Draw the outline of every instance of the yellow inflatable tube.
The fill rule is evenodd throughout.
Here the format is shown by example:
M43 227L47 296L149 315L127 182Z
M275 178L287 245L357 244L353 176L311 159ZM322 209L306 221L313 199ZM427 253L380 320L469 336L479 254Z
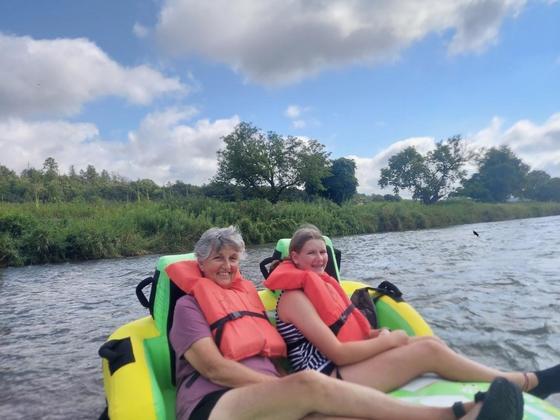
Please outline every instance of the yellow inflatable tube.
M99 350L105 354L113 352L112 359L117 361L118 368L111 368L110 363L106 358L102 358L105 394L107 399L109 418L127 420L146 419L146 420L167 418L164 413L165 405L162 400L145 345L145 340L156 338L160 335L152 318L148 316L128 323L119 328L109 337L108 346ZM130 349L132 357L128 353Z
M417 311L405 301L397 301L388 296L383 295L375 302L380 327L392 329L401 329L405 331L411 336L433 336L432 330ZM269 290L261 290L259 294L267 312L272 313L275 311L277 298L275 294ZM361 282L349 280L342 280L341 284L348 297L357 289L369 286ZM374 291L370 291L370 295L374 298L380 293Z

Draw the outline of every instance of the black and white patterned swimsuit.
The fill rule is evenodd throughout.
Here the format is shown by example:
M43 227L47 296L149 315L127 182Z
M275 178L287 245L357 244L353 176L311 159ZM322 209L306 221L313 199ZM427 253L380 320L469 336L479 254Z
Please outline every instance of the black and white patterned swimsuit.
M315 370L328 375L336 368L336 365L320 352L312 343L308 341L295 325L283 322L279 317L276 310L275 321L276 319L276 328L286 343L288 351L288 358L294 372L296 372L308 369Z

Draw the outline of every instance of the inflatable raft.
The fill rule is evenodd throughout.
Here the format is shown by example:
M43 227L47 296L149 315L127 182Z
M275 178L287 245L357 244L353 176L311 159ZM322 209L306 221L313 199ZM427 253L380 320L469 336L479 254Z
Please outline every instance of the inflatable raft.
M167 265L186 259L194 259L194 253L161 257L157 263L154 276L141 281L135 291L141 304L149 310L150 315L124 325L117 329L101 347L98 352L102 359L103 378L107 407L101 417L116 420L168 420L175 419L175 378L174 353L168 340L175 303L184 293L170 280L165 271ZM413 307L406 302L397 288L383 283L379 288L369 288L368 292L375 306L379 327L404 330L411 336L434 335L429 326ZM425 375L390 393L395 397L416 403L440 406L449 406L458 400L471 401L475 392L488 388L488 383L466 383L450 382L434 376ZM525 403L525 419L560 419L560 410L543 400L524 393ZM350 297L356 289L367 287L363 282L339 279L340 253L334 249L330 240L325 237L330 258L327 271L339 280ZM275 259L281 259L287 255L289 239L280 239L272 257L263 261L260 266L264 276L268 275L266 265ZM271 319L273 321L277 295L268 290L263 290L259 294ZM151 285L149 299L145 297L143 289Z

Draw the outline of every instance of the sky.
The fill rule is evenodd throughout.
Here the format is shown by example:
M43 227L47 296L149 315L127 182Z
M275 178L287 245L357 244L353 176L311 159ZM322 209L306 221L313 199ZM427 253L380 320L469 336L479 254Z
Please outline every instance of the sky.
M90 165L133 180L147 177L160 185L178 180L197 185L209 182L217 170L216 152L224 146L223 139L240 121L248 121L262 130L316 140L324 144L332 159L347 157L356 160L359 193L391 193L378 187L379 172L391 156L410 145L425 154L439 141L460 134L470 148L508 146L533 169L545 170L552 176L560 176L560 2L551 0L59 0L55 1L0 0L0 164L19 173L28 166L40 169L47 156L56 159L63 174L73 165L78 172Z

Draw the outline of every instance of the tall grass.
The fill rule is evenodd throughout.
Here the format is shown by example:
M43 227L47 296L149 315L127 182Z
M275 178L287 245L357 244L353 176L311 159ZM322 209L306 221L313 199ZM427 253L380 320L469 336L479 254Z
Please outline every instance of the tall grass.
M189 251L203 231L212 226L239 225L247 244L269 243L283 237L289 237L296 228L304 223L313 223L330 236L432 228L460 224L552 215L560 214L560 203L535 203L486 204L470 202L444 202L430 206L410 201L336 205L329 201L279 203L274 205L264 200L256 200L228 203L206 198L197 198L186 201L148 202L129 204L102 202L95 205L80 203L47 204L38 207L30 203L16 204L0 203L0 266L8 266L119 257L155 253L172 253Z

